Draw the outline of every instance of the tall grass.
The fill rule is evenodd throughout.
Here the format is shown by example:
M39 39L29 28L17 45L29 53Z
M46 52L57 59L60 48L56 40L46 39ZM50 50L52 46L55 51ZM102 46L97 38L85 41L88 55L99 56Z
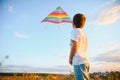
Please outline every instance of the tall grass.
M20 73L22 74L19 73L15 73L11 75L0 75L0 80L74 80L74 76L72 74L68 75L52 74L47 74L33 73Z

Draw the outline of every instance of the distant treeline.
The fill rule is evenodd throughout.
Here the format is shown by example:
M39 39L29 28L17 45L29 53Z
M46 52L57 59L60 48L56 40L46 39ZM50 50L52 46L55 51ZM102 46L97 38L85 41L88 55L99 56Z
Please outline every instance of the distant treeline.
M113 71L109 72L95 72L90 74L90 80L120 80L120 71Z
M44 73L24 73L26 72L22 73L0 73L0 76L14 76L16 74L17 76L30 75L35 74L39 76L46 76L50 74ZM54 75L58 75L56 74L51 74Z

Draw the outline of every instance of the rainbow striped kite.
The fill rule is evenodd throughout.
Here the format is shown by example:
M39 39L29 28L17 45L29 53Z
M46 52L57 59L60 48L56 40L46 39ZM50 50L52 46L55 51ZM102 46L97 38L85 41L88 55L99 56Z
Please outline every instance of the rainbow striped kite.
M63 11L65 10L61 10L63 9L59 6L58 6L55 11L51 12L42 22L49 22L58 24L61 23L65 22L68 23L72 23L71 19L70 18L67 14L67 13Z

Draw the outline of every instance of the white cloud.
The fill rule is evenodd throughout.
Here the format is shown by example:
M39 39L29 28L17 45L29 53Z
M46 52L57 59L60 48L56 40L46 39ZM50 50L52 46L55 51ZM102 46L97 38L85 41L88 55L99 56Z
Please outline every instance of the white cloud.
M91 72L99 72L112 71L120 71L120 63L118 62L114 62L110 63L106 62L91 62L90 71Z
M29 37L25 35L18 32L14 32L14 34L16 37L25 39Z
M112 71L120 71L120 49L115 49L117 50L114 50L104 53L101 54L96 57L93 57L93 61L91 61L91 65L90 70L92 72L96 72L101 71L99 72Z
M33 72L38 73L36 72L41 73L54 73L58 74L56 73L63 74L69 74L72 68L70 67L72 66L68 66L64 65L66 66L56 67L51 67L53 68L49 67L45 68L46 67L42 68L38 67L27 66L23 66L11 65L5 65L0 67L0 72ZM64 67L65 67L65 68L64 69Z
M103 62L119 62L120 64L120 49L116 49L118 50L113 50L106 53L101 54L96 57L93 59L94 61Z
M99 52L107 52L105 51L109 52L108 51L116 50L120 49L120 43L114 43L107 45L103 45L99 48Z
M98 25L103 24L111 24L119 20L120 20L120 5L118 5L111 8L109 8L107 9L102 11L96 18L92 23L96 24L100 24Z
M62 53L57 53L52 56L58 57L65 58L69 56L64 52L60 52Z
M44 66L44 68L40 67L24 66L10 65L5 65L0 67L0 72L34 72L49 73L57 73L61 74L59 73L63 74L67 74L71 72L72 71L73 73L73 66L69 65L64 65L60 66L50 67L45 68ZM90 72L98 72L113 71L120 71L120 63L114 63L100 62L93 62L95 63L91 63L90 70Z
M9 5L8 7L8 11L11 12L13 12L13 5Z
M118 1L116 0L107 0L106 2L101 5L102 6L106 6L114 3Z
M105 47L109 49L109 50L120 49L120 43L115 43L117 44L113 43L115 44L111 44ZM103 48L105 48L104 46Z

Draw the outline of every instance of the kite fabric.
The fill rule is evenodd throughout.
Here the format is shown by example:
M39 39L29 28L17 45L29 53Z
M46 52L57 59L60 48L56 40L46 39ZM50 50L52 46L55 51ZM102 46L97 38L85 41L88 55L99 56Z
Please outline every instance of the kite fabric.
M71 19L70 18L67 14L68 13L64 12L64 10L59 6L58 6L55 11L51 12L42 22L49 22L58 24L61 23L65 22L66 23L72 23Z

